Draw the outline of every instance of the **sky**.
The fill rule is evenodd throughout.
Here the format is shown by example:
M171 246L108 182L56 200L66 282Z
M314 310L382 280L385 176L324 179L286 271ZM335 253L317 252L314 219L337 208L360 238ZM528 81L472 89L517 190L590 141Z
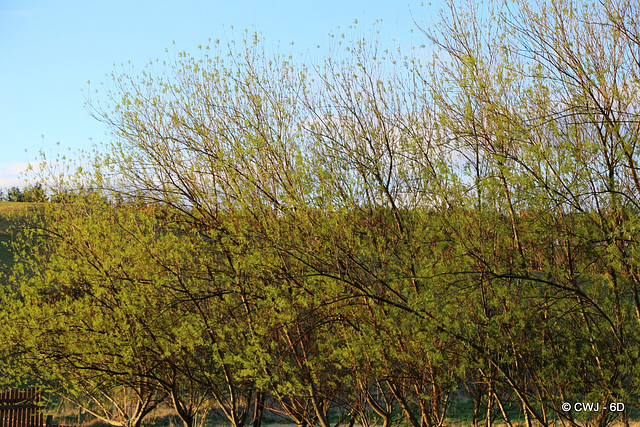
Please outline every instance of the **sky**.
M166 58L166 48L196 54L198 45L207 44L207 39L240 40L243 28L260 32L268 47L293 43L299 53L310 52L331 42L328 33L347 29L355 20L366 33L378 19L381 41L396 39L403 45L425 43L414 22L425 23L433 8L414 0L300 0L296 1L240 0L185 0L181 1L113 0L92 1L50 0L0 0L0 189L22 184L21 173L29 164L38 162L41 150L49 157L95 146L99 149L110 139L106 126L91 117L85 105L89 89L93 91L102 82L107 83L112 72L121 70L120 64L130 61L138 70L151 60Z

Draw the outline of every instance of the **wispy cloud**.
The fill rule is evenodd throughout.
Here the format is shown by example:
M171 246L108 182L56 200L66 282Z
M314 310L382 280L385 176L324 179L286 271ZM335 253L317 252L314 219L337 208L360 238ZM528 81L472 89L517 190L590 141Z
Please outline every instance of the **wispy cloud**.
M29 167L29 163L14 163L2 162L0 165L0 189L5 188L9 188L15 186L22 187L26 184L25 177L25 173ZM32 164L32 166L37 166L37 164Z

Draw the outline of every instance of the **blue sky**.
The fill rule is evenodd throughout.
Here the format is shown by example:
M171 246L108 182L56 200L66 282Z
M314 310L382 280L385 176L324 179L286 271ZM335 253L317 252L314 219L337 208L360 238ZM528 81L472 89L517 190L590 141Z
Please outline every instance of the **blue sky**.
M84 107L89 81L93 90L123 63L128 61L140 68L151 59L164 58L166 48L184 51L196 53L198 44L206 44L208 39L230 40L239 37L245 28L260 31L268 46L293 42L296 50L303 53L329 43L328 33L346 29L357 19L362 30L368 30L376 19L381 19L381 39L397 39L403 44L424 44L423 35L409 32L415 29L411 15L419 22L425 22L425 15L433 12L434 8L420 5L419 1L326 0L320 1L213 0L161 1L112 0L108 1L0 0L0 145L0 188L19 184L19 174L27 164L38 160L38 152L42 150L50 155L68 150L87 149L109 140L106 127L91 117Z

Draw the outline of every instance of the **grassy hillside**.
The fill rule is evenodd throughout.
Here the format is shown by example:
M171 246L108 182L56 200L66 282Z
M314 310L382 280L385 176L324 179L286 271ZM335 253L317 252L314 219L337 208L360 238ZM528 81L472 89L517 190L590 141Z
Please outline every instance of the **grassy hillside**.
M13 255L11 251L10 244L12 237L12 225L17 225L26 213L29 207L33 207L36 203L25 203L0 201L0 271L5 271L13 266Z

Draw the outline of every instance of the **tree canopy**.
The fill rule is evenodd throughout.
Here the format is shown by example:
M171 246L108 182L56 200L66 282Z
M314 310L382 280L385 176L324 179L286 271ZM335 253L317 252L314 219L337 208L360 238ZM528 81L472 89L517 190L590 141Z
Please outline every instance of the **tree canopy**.
M213 42L194 55L180 52L174 61L152 63L139 74L118 74L89 105L93 114L111 128L113 139L77 177L59 177L52 192L69 195L44 204L16 243L17 263L4 288L0 356L15 380L34 379L114 425L139 424L161 400L170 403L187 427L215 408L233 424L259 427L265 410L278 413L300 426L344 424L441 426L460 395L473 402L473 423L512 422L514 407L527 425L627 422L626 411L576 412L563 410L562 402L623 402L629 407L639 405L640 271L638 235L640 212L638 85L640 69L640 5L631 1L558 1L446 2L436 25L422 24L420 30L434 53L432 59L383 47L379 40L339 39L322 63L305 65L290 56L269 53L258 36L250 34L239 44Z

